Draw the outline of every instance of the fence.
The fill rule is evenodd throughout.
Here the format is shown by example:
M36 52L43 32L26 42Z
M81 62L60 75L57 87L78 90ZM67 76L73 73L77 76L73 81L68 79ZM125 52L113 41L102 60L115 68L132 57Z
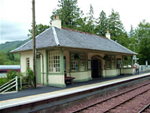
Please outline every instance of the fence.
M18 77L16 75L16 77L6 83L1 86L0 87L0 93L4 93L13 88L15 88L16 91L18 91ZM21 78L20 81L22 81ZM21 84L22 84L22 83L21 82Z
M146 71L150 71L150 65L146 66L147 65L140 65L140 67L139 71L142 72Z

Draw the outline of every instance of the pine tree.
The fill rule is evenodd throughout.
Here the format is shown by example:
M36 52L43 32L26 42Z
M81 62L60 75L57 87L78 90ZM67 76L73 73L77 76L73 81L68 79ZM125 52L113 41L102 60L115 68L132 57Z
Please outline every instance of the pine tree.
M120 17L119 13L114 11L115 10L112 10L111 15L110 14L108 19L109 25L108 24L109 28L109 31L111 35L111 39L115 40L116 41L122 45L126 47L128 47L129 40L128 37L127 33L124 29L124 27L120 19Z
M147 60L149 64L150 62L150 23L149 23L144 20L138 25L137 32L137 36L139 40L138 43L139 48L138 51L138 55L140 64L145 64L146 59Z
M96 34L100 35L101 36L105 36L106 32L108 28L108 21L106 15L106 13L102 10L99 16L97 23L96 30Z
M80 11L80 9L77 4L77 0L61 0L57 1L59 2L58 6L59 8L54 10L53 13L52 17L51 15L51 20L52 18L55 14L58 14L62 22L62 26L65 27L70 28L77 29L79 20L81 20L82 11Z
M95 21L93 14L94 16L94 12L93 7L90 3L90 9L88 14L87 15L86 22L87 20L86 28L86 32L94 34L95 30L94 29L95 25L94 27L94 19Z

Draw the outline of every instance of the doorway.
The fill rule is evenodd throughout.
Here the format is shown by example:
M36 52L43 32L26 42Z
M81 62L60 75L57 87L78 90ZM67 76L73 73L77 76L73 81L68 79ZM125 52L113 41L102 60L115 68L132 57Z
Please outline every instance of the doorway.
M91 63L92 71L92 78L97 78L101 77L101 60L97 59L93 59Z

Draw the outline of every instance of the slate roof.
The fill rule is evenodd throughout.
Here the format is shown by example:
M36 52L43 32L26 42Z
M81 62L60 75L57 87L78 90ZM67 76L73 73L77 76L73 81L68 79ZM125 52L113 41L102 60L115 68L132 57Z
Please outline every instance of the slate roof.
M52 28L49 28L40 34L41 35L36 36L36 48L39 49L53 47L58 47L56 46L65 47L74 48L85 49L98 50L103 51L114 52L130 54L136 54L136 53L131 51L123 46L114 41L110 39L104 38L106 37L101 37L99 36L86 33L76 31L68 29L59 29L55 27L50 27ZM12 52L19 52L28 50L32 50L33 46L32 48L33 41L31 40L25 44L11 51Z

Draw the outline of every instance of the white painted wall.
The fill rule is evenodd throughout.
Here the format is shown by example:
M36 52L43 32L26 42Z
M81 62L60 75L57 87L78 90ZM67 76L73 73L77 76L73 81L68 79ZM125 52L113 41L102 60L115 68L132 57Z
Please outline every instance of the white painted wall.
M64 75L48 75L48 84L51 85L51 84L54 85L52 84L57 85L64 85L65 83L64 79Z
M103 77L114 77L118 75L118 69L113 69L109 70L102 70L103 75L104 73Z
M21 64L21 72L24 74L26 72L27 66L26 62L26 58L29 58L30 60L30 67L33 71L33 55L32 51L29 51L25 52L21 52L20 54L21 56L20 60L21 58L20 66Z
M92 79L91 76L91 71L88 71L84 72L73 72L71 73L71 77L75 77L75 80L73 81L87 81L91 79Z
M121 72L123 74L134 74L134 69L132 68L130 69L122 69Z

